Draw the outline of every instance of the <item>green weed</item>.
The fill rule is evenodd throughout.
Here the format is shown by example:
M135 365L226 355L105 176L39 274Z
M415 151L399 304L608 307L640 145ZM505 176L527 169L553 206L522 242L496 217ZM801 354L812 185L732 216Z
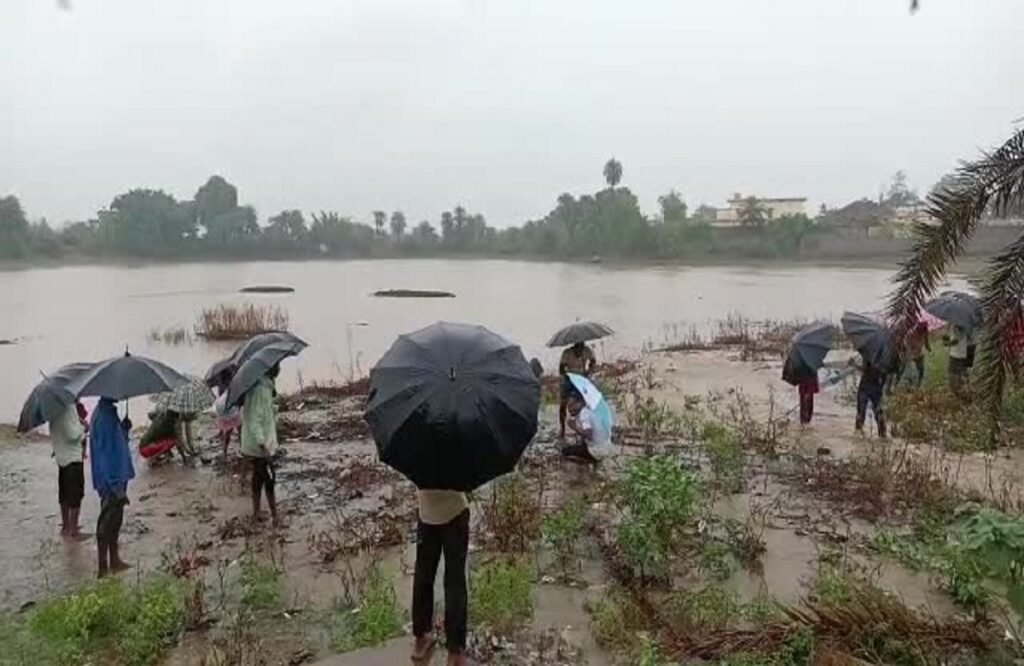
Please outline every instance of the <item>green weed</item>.
M24 628L25 634L40 648L30 663L84 664L112 658L127 666L152 664L175 639L183 624L183 598L180 584L171 578L153 577L132 588L115 579L108 579L84 586L70 593L44 603L31 613Z
M742 605L736 593L718 584L709 584L695 591L677 590L664 602L663 613L675 629L685 634L719 630L724 629L741 617Z
M639 640L638 635L645 627L644 615L627 591L617 587L611 587L601 597L588 601L585 608L590 617L591 632L599 645L606 649L617 652L625 652L634 650Z
M505 553L525 553L531 551L540 534L541 511L538 497L530 490L521 474L510 474L496 481L493 485L490 499L483 504L482 513L482 523L492 542L491 546L496 550Z
M743 486L744 456L739 435L733 431L718 423L707 423L704 427L702 437L709 460L715 485L725 492L731 493L742 492Z
M582 534L584 513L584 502L579 499L573 499L559 510L545 516L541 523L541 535L543 540L554 552L556 560L564 576L568 576L569 569L576 569L579 563L579 542Z
M274 563L261 559L250 551L241 557L241 564L240 583L242 591L241 602L243 606L253 609L261 609L272 608L280 604L282 595L282 576L280 571Z
M371 567L363 584L358 604L354 607L338 608L335 615L336 621L331 633L330 646L335 651L344 652L360 648L378 645L389 639L402 633L403 613L398 604L393 585L377 565Z
M640 571L641 576L648 574L665 574L682 530L693 517L699 492L699 482L674 460L665 456L653 456L632 461L625 469L619 484L619 499L627 514L617 530L617 541L628 562Z
M475 625L484 624L496 630L510 629L533 614L533 585L534 573L528 562L519 560L501 558L482 564L473 571L470 578L470 597L469 602L470 622Z

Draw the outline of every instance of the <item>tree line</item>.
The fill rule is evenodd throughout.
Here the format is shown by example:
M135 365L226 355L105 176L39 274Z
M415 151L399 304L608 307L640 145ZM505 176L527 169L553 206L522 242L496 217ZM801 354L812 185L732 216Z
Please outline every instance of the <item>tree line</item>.
M692 211L676 190L659 197L659 216L645 216L633 191L622 185L623 165L613 157L602 168L606 187L587 195L560 194L553 209L544 217L519 226L500 229L488 225L484 216L457 205L434 221L410 222L403 211L372 211L372 223L366 224L334 211L283 210L261 222L254 207L240 202L238 188L219 175L211 176L189 200L179 200L162 190L134 189L118 195L92 219L54 229L44 221L30 223L16 196L0 197L0 259L89 257L185 258L190 257L259 258L433 256L462 254L578 258L597 256L669 259L713 254L722 249L722 230L712 227L717 210L704 204ZM805 237L814 230L814 223L805 214L771 219L753 197L739 209L739 222L749 237L743 253L765 257L798 255ZM897 194L904 196L905 178L901 176Z

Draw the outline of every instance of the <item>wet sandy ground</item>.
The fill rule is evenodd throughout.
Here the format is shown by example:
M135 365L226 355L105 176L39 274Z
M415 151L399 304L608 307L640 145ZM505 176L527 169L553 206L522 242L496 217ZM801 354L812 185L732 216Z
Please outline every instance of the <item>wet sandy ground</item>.
M310 540L320 533L346 534L349 539L365 538L399 544L382 550L385 570L393 574L400 603L407 608L411 591L412 537L414 526L414 497L411 486L375 462L373 444L359 431L357 398L331 404L326 426L324 405L308 405L284 415L290 422L306 425L289 431L300 439L286 442L278 480L279 496L290 526L277 533L264 526L248 529L248 484L242 468L224 469L215 465L184 467L177 461L155 468L137 460L137 477L130 489L131 505L126 512L123 549L136 572L154 570L166 554L179 551L174 542L189 544L229 568L250 543L273 543L284 562L287 607L295 609L328 607L341 590L336 563L326 563ZM0 430L0 528L7 537L0 541L2 609L13 610L94 575L94 542L70 543L59 538L55 470L47 440L39 437L18 440L9 430ZM745 492L717 499L715 513L743 520L753 511L771 507L763 536L767 547L760 572L739 571L728 583L749 599L765 588L783 603L797 603L808 591L823 544L834 546L836 538L866 530L868 526L843 517L830 506L787 487L767 466L751 463ZM796 403L795 390L782 382L776 362L743 362L723 352L649 354L642 358L650 383L643 393L680 407L688 397L743 391L756 418L783 413ZM583 560L585 589L538 583L532 627L538 631L556 629L583 650L584 663L610 663L591 637L583 601L600 595L607 583L597 552L588 552ZM853 432L853 407L839 386L818 395L816 421L806 430L792 425L781 444L814 455L849 456L873 444ZM924 605L941 614L953 610L947 598L932 587L926 576L886 562L878 563L881 585L898 591L911 606ZM986 470L1016 481L1024 468L1016 454L1010 459L972 455L949 460L959 482L978 487L999 485ZM332 656L317 648L323 664L407 664L409 640L405 636L373 649ZM566 461L556 462L551 478L554 493L594 484L595 476ZM554 411L546 407L541 434L527 455L555 461ZM167 664L195 663L202 649L202 636L191 636L168 657ZM643 449L626 445L598 474L612 477L630 456L642 455ZM287 663L302 646L282 640L268 647L275 663ZM87 492L82 522L90 532L99 506L94 494ZM216 459L216 445L207 441L203 454ZM375 526L389 534L365 532Z

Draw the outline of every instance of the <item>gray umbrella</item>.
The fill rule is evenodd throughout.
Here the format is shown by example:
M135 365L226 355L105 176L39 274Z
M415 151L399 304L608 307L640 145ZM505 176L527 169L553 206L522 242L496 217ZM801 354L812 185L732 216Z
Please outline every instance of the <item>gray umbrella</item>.
M788 382L795 385L804 377L815 374L822 365L825 357L832 348L838 332L835 326L825 323L814 323L803 328L794 335L790 344L784 366L783 378Z
M565 327L556 332L547 343L547 347L564 347L591 340L598 339L615 334L611 328L603 324L595 322L576 322Z
M934 316L956 326L963 328L970 335L982 322L982 310L980 301L972 295L963 292L947 291L929 301L924 306L925 311Z
M214 386L220 383L223 378L230 380L234 374L254 353L270 344L281 342L301 344L304 348L308 345L298 337L288 332L271 332L256 335L240 345L229 357L214 363L205 375L204 380L208 386Z
M142 395L171 391L188 382L187 378L171 368L155 360L140 356L127 353L95 364L92 368L68 382L66 388L76 396L94 396L105 397L115 400L121 400Z
M74 394L66 388L66 384L72 379L90 369L94 365L90 363L74 363L62 367L55 372L43 378L34 388L26 400L21 411L17 428L19 432L27 432L57 417L74 402L75 398Z
M868 361L877 365L887 361L893 348L891 332L882 324L868 316L852 312L844 312L841 321L843 331L851 341L855 349Z
M240 404L245 394L256 385L259 380L267 374L269 370L288 357L297 355L307 347L306 343L296 339L296 341L284 341L274 342L264 346L249 356L247 360L235 372L228 390L226 401L226 406L230 407Z

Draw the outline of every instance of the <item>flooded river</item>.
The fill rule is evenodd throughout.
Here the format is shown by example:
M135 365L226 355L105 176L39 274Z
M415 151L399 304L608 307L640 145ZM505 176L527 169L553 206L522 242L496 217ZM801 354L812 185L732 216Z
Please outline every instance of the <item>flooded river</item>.
M5 381L0 384L0 422L15 420L22 400L42 373L68 362L101 359L129 349L160 359L185 372L202 375L211 362L231 352L234 344L197 342L175 346L151 340L150 331L181 327L191 331L201 309L219 304L251 301L278 304L289 313L292 330L312 344L309 350L283 369L283 388L292 388L301 383L347 379L351 372L365 372L398 334L441 320L476 322L493 328L521 344L528 355L537 355L548 368L556 362L557 354L543 345L555 329L577 319L596 319L610 324L618 333L598 348L605 355L634 352L647 343L658 344L737 311L750 318L838 317L844 309L877 309L889 288L890 270L812 267L621 267L511 261L380 260L376 261L210 263L44 268L0 272L0 340L13 339L15 344L0 345L0 363ZM394 288L438 289L456 293L455 299L401 299L372 297L373 291ZM276 295L242 295L240 288L258 283L294 286L295 293Z

